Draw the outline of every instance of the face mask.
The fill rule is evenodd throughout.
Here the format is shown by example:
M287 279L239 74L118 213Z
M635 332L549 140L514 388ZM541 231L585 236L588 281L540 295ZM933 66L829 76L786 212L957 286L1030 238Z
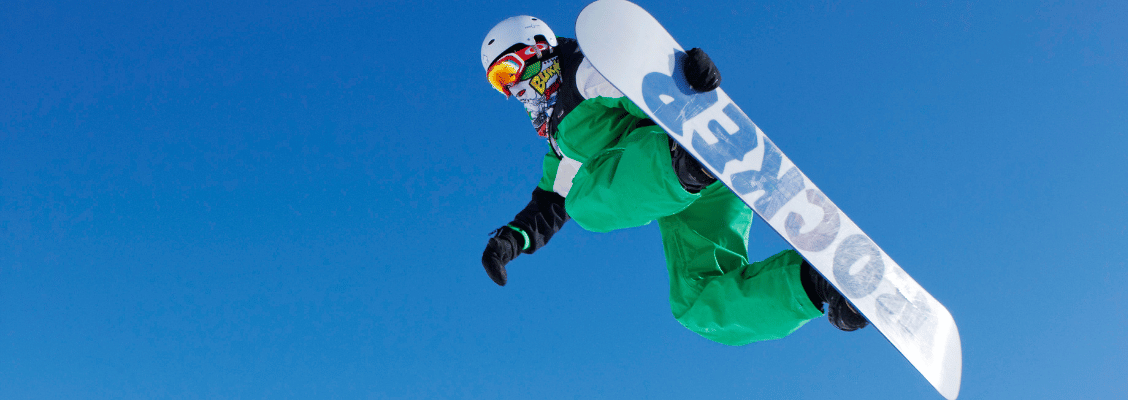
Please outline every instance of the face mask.
M535 129L540 137L548 137L548 122L554 108L561 83L559 75L560 67L557 57L552 58L527 66L525 75L531 77L518 82L510 88L515 97L522 102Z
M552 48L545 43L540 43L502 56L487 70L487 77L493 87L508 97L513 96L522 102L536 130L541 137L548 137L548 122L556 102L556 95L560 86L559 74L560 68L557 57L552 54Z

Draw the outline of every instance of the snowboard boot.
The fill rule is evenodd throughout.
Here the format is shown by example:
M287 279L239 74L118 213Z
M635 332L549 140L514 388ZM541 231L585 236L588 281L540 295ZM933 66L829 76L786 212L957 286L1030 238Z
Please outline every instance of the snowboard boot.
M804 259L800 272L802 285L811 301L820 311L824 310L823 303L827 305L825 311L831 324L842 331L852 331L866 327L870 323L849 302L847 298L839 292L815 269Z
M694 194L698 193L706 187L718 180L708 173L702 165L686 150L673 139L669 139L671 153L672 165L675 172L682 187L688 192Z

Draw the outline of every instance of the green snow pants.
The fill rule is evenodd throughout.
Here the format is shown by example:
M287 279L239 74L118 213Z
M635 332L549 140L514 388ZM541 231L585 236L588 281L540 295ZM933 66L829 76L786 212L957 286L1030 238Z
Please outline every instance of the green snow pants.
M682 188L672 168L667 134L658 126L634 129L586 160L574 179L565 206L572 218L586 230L602 232L644 225L657 219L662 236L670 283L670 304L674 316L682 325L708 339L728 345L738 345L784 337L823 313L811 303L802 287L799 274L802 257L793 250L784 251L760 262L748 263L747 245L753 212L719 181L697 194L690 194Z

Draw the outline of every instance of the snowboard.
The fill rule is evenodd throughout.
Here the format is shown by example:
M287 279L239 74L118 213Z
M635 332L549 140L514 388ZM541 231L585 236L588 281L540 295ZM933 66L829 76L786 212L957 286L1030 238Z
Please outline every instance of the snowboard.
M643 110L760 216L863 313L870 321L946 399L956 399L961 384L962 352L958 331L950 312L916 282L811 182L721 89L697 94L684 80L682 69L685 52L665 29L644 9L626 0L599 0L586 7L577 18L576 33L581 49L596 70Z

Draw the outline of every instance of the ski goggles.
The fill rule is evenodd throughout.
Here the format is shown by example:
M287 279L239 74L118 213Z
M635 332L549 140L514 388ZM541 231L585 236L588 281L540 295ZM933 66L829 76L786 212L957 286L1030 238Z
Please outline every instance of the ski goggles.
M531 78L524 75L526 65L530 60L540 57L543 53L551 48L547 43L538 43L535 45L529 46L521 50L506 54L493 63L487 71L487 78L493 87L500 92L508 97L512 95L509 88L518 82Z

